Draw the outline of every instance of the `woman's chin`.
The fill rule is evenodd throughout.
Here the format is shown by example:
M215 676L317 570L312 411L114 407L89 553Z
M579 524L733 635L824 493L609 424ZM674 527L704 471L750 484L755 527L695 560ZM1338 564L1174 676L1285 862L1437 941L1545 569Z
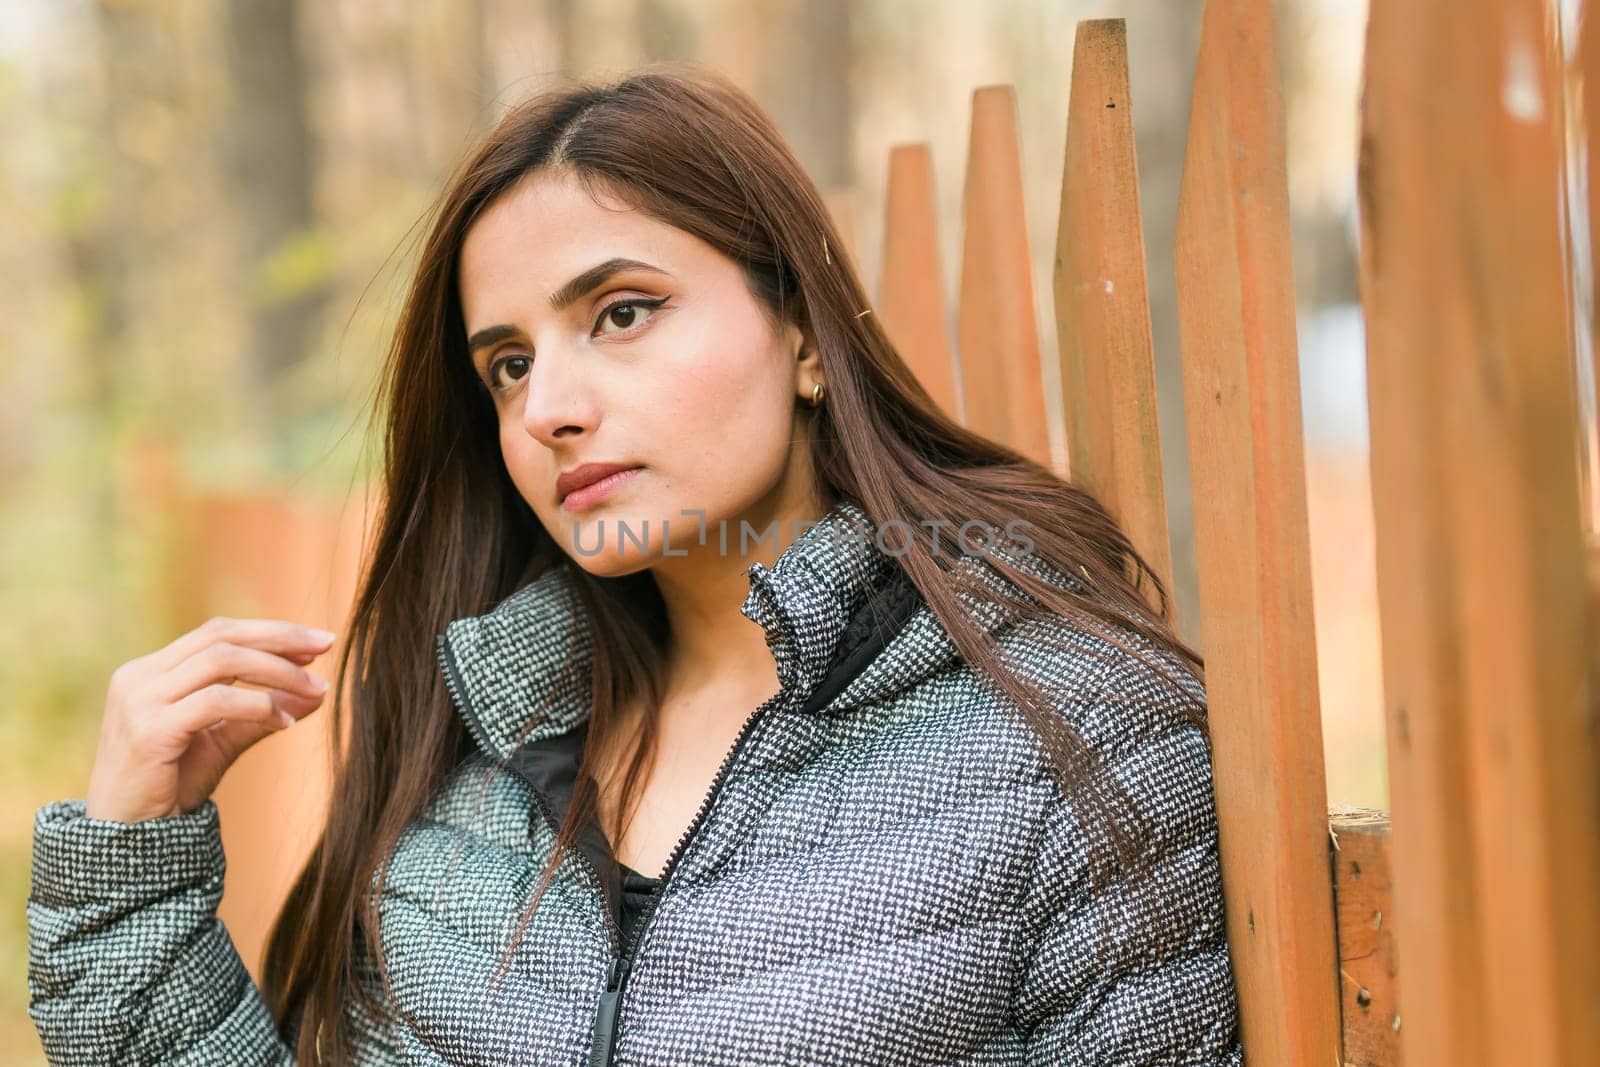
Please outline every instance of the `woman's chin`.
M680 535L676 523L666 524L658 517L648 517L632 509L602 507L592 508L580 515L562 515L557 539L564 544L569 555L588 572L599 577L614 577L632 573L653 563L663 552L664 533L670 525L674 542L687 536L692 542L695 530Z

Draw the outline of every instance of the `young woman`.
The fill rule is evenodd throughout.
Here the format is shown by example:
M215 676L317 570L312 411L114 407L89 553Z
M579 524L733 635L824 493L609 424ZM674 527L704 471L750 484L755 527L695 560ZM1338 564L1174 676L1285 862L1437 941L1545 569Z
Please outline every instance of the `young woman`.
M608 86L551 90L512 109L457 171L438 203L386 366L386 504L339 662L332 728L350 730L326 825L272 932L259 991L215 915L225 870L212 789L241 749L319 707L325 688L302 669L333 640L279 620L216 618L114 673L88 796L39 810L29 916L31 1012L55 1063L1239 1064L1236 994L1225 939L1200 659L1172 634L1165 590L1097 501L1016 453L964 430L935 408L881 329L814 187L767 117L729 82L689 66L653 66Z

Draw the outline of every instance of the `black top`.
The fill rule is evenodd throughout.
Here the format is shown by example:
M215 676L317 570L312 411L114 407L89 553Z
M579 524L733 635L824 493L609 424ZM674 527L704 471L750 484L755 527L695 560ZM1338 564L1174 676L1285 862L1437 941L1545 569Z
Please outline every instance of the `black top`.
M619 862L619 866L623 874L620 925L624 942L629 938L650 896L659 888L660 879L648 877L628 866Z
M577 726L565 733L523 745L512 755L511 766L534 789L548 809L553 833L565 818L575 791L579 761L587 735L589 719L585 718ZM593 811L576 839L576 849L586 856L601 879L606 891L606 902L626 941L645 902L657 887L660 880L648 877L616 859Z
M864 601L843 631L831 667L806 701L805 709L816 710L830 702L902 628L921 602L919 594L899 566L890 567L887 575ZM523 745L512 754L511 767L535 790L547 811L553 833L565 817L574 792L589 720L585 718L569 732ZM647 876L617 860L593 812L578 836L575 847L588 858L606 888L606 903L626 942L651 895L660 888L660 879Z

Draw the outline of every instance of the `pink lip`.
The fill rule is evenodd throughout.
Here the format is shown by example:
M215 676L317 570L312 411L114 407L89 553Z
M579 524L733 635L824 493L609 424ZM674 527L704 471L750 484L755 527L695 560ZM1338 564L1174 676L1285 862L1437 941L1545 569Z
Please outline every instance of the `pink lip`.
M573 512L585 510L599 503L629 481L644 468L635 467L616 472L580 488L574 490L563 497L560 503L562 509Z

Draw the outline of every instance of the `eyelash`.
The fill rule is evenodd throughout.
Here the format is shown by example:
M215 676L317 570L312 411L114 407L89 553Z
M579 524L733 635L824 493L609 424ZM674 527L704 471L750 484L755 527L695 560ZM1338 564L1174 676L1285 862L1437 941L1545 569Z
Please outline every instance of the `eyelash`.
M598 313L595 323L596 328L616 309L627 306L636 306L654 310L665 304L668 297L660 298L627 298L610 303ZM493 385L497 368L504 362L514 359L527 359L525 355L511 354L492 360L485 372L485 386L493 395L503 392ZM642 327L636 325L620 332L629 333Z

